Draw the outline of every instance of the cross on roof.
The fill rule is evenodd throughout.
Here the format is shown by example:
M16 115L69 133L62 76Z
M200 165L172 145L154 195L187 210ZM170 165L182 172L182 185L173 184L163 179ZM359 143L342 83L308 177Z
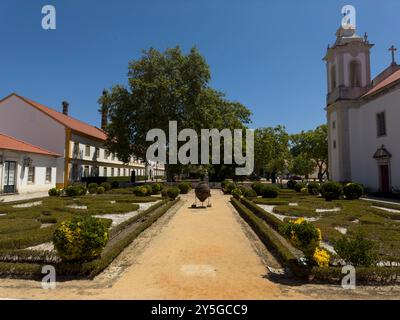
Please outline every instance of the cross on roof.
M391 51L392 57L392 64L394 65L396 64L395 59L395 53L397 50L398 49L393 46L395 45L393 45L387 50Z

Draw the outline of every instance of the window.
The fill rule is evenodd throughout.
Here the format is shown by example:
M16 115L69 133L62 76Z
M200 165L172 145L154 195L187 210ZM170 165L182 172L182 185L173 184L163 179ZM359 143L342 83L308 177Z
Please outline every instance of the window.
M74 145L73 153L74 157L78 157L79 155L79 142L75 142Z
M110 155L110 152L107 150L105 150L105 159L108 159Z
M359 61L355 60L350 63L350 86L353 87L361 87L361 65Z
M97 160L100 156L100 150L97 146L95 149L95 157Z
M123 172L123 176L126 176L126 169L124 167Z
M381 112L376 115L377 123L377 136L380 137L385 136L386 134L386 127L385 112Z
M114 168L111 168L111 176L114 177Z
M333 121L332 124L332 128L335 129L336 129L336 121Z
M336 149L336 140L334 140L333 143L333 148Z
M35 181L35 167L29 167L28 170L28 183L33 184Z
M112 153L111 157L114 162L115 159L115 155L116 154Z
M85 147L85 156L90 157L90 147L91 146L87 145Z
M118 168L118 176L120 176L121 172L120 168Z
M336 87L337 86L336 79L336 67L334 66L332 66L330 76L330 81L331 91L333 91Z
M52 169L51 167L47 167L46 170L46 183L51 183L52 177Z
M84 169L84 177L89 177L89 166L85 166Z
M103 170L103 176L106 177L107 177L107 167L104 167Z

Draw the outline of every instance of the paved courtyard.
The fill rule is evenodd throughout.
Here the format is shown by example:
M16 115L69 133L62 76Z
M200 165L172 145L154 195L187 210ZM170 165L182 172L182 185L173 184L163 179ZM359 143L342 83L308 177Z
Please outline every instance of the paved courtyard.
M279 269L280 265L263 246L230 205L228 196L224 196L220 191L212 191L212 208L196 209L189 208L194 199L193 193L185 196L178 207L168 213L138 238L100 275L93 280L76 280L58 283L56 290L43 290L40 282L23 280L1 279L0 284L0 298L35 299L209 299L312 299L331 298L335 299L346 298L400 298L400 291L399 287L373 288L359 288L355 291L347 291L338 286L302 285L289 279L271 280L268 267Z

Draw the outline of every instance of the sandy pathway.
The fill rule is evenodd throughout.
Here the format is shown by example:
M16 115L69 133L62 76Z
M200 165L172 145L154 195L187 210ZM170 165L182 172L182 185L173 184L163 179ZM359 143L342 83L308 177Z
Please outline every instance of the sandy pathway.
M219 191L213 191L212 208L202 209L193 209L189 208L194 198L193 194L185 196L178 206L171 210L141 235L117 257L105 271L93 280L77 280L58 283L56 290L42 290L40 282L23 280L0 279L0 298L37 299L322 299L326 298L337 299L359 299L368 298L383 299L400 297L400 287L359 287L353 291L343 290L340 286L326 285L302 284L291 282L288 278L286 284L271 281L267 278L268 272L267 266L280 267L275 260L229 204L229 196L225 196Z

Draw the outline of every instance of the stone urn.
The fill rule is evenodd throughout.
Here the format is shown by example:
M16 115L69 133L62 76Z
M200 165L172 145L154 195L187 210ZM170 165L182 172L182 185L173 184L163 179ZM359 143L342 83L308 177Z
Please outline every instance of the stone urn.
M200 182L195 188L195 194L199 201L203 203L206 200L210 197L211 197L211 194L210 189L207 183L205 182Z

